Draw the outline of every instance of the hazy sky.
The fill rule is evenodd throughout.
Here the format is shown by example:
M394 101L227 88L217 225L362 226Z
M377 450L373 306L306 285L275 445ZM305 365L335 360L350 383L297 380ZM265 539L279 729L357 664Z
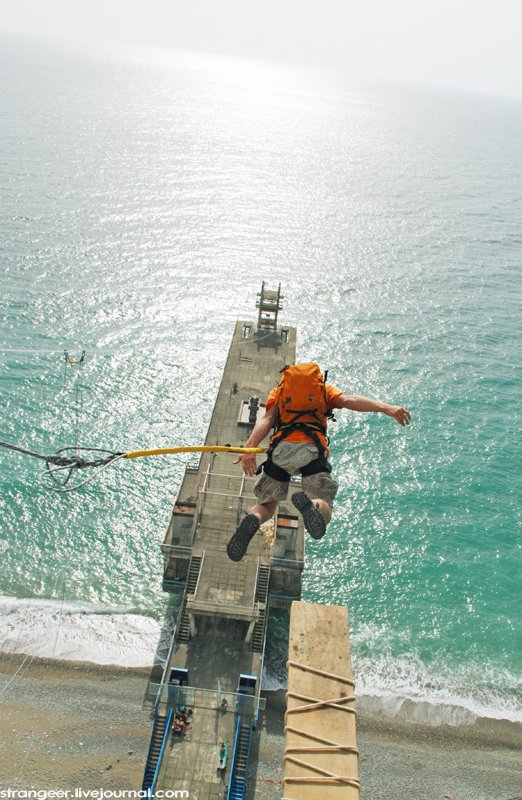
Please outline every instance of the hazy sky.
M420 0L260 0L256 3L250 0L0 0L0 31L65 38L157 45L337 67L355 75L388 78L522 96L522 0L440 0L432 3Z

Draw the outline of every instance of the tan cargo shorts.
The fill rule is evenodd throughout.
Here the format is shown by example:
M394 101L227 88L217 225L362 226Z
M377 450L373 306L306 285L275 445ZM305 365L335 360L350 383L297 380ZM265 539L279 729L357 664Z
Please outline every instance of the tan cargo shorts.
M318 457L318 448L313 444L283 441L276 448L273 455L273 463L285 470L291 475L298 473L300 469ZM320 472L314 475L302 477L302 488L311 499L321 499L331 506L338 490L338 483L331 478L329 472ZM279 481L267 475L263 471L258 478L254 487L254 492L259 503L278 502L287 498L289 482Z

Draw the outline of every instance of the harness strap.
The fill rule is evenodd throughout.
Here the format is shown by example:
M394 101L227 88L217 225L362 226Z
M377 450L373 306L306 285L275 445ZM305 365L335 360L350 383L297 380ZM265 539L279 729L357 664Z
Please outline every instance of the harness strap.
M318 436L318 432L326 434L325 428L318 419L318 424L299 422L295 419L290 423L279 427L273 437L272 442L267 451L267 459L258 468L256 474L264 473L275 480L285 483L290 482L291 474L273 462L272 456L274 451L281 442L294 431L299 430L305 431L318 449L318 457L304 467L298 470L304 478L322 472L331 472L332 468L327 458L327 451ZM292 411L296 416L310 412Z
M290 481L291 477L290 473L285 470L277 465L273 463L271 456L260 466L261 467L257 470L258 474L262 469L265 474L274 479L278 481L286 483Z
M293 413L291 420L277 425L277 432L282 431L288 428L293 429L299 428L301 427L316 430L326 435L326 425L314 411L296 411L290 410L286 413ZM310 416L315 419L304 421L299 418L304 416ZM279 421L279 415L276 418L276 425Z
M259 475L262 471L270 477L278 481L286 483L290 481L291 477L290 473L278 465L273 462L272 456L272 452L268 450L266 461L261 464L255 473ZM319 451L319 456L298 470L302 477L308 477L322 472L331 473L332 467L326 456L324 451Z
M255 474L260 474L262 470L263 472L270 477L280 482L288 483L291 478L291 474L278 465L274 463L270 454L265 462L263 462L257 470ZM317 458L310 462L299 470L302 477L308 477L322 472L331 473L332 467L329 461L321 453Z
M308 464L300 469L301 477L307 477L323 472L332 473L332 467L328 460L324 457L324 453L317 458L312 461Z
M326 435L323 426L311 423L293 422L277 429L267 453L271 454L280 443L288 436L295 431L299 430L304 431L317 446L319 453L326 453L326 449L318 437L317 432Z

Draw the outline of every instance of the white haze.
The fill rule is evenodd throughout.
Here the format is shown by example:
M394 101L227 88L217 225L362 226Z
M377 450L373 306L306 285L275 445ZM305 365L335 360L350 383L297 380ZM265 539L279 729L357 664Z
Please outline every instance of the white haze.
M210 52L342 69L349 77L387 79L452 87L522 97L522 49L519 42L522 31L522 3L511 0L441 0L436 4L420 0L305 0L265 0L256 4L239 0L44 0L1 0L0 33L14 33L61 39L146 45Z

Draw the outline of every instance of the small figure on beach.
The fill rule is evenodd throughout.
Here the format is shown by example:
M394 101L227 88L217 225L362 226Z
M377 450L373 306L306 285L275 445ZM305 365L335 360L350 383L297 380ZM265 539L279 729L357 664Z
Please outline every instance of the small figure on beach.
M179 706L174 714L172 728L172 733L181 736L185 734L190 723L190 718L192 714L192 710L190 709L186 710L185 706Z
M182 736L185 734L186 730L186 725L180 721L179 720L175 720L172 727L172 733L176 735Z
M227 545L227 554L232 561L240 561L246 553L249 543L261 525L273 516L278 502L287 498L290 479L296 473L301 473L302 490L293 494L290 500L303 517L304 526L311 537L318 540L322 538L331 519L333 502L339 486L331 476L332 468L328 458L327 422L335 409L347 409L358 412L379 412L391 417L404 427L411 422L411 413L403 407L361 396L349 395L327 383L316 363L307 363L283 367L281 381L269 394L265 406L265 414L256 423L244 447L257 447L274 428L262 470L253 489L258 502L243 519ZM241 454L234 463L241 463L245 476L254 477L258 471L255 454Z
M224 771L226 769L228 754L228 742L226 743L222 740L220 743L218 751L218 762L217 766L218 770Z

